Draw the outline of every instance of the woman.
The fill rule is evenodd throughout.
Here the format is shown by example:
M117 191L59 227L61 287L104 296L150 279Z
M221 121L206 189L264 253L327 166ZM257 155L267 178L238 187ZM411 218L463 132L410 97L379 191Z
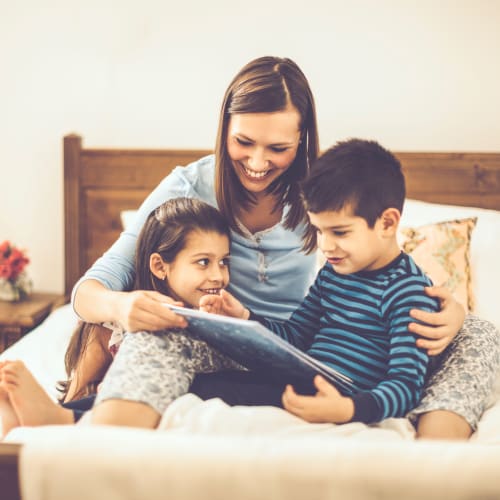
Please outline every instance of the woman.
M119 323L126 331L155 330L186 326L185 320L161 304L173 300L156 292L138 290L130 292L134 279L134 250L137 236L148 214L167 199L180 196L196 197L218 207L231 225L231 292L255 313L274 318L285 318L296 308L305 295L315 273L315 255L302 250L308 229L297 183L306 175L310 164L318 155L318 139L314 100L306 78L294 61L273 57L262 57L250 62L240 70L227 89L222 104L215 153L184 168L177 168L153 191L140 208L133 227L124 232L111 248L90 269L74 288L73 302L76 312L87 321L97 323L109 321ZM453 386L458 373L453 350L449 349L445 371L438 370L436 378L439 382L423 399L417 431L421 437L468 438L484 408L484 400L474 402L474 417L465 418L460 405L455 406L442 392ZM413 312L411 316L431 326L413 323L411 330L422 337L417 344L435 354L440 353L449 345L462 325L464 317L463 309L445 289L433 288L428 293L441 299L442 311L438 313ZM470 318L457 348L476 338L492 338L493 327L483 322L475 329L475 319ZM487 394L492 381L478 377L478 382Z

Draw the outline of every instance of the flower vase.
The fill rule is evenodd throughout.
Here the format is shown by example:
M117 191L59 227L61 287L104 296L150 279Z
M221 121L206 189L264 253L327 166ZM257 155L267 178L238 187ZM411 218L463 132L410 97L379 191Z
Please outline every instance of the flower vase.
M23 300L29 296L33 289L33 284L30 278L23 271L15 280L11 280L4 278L0 278L0 300L14 302Z

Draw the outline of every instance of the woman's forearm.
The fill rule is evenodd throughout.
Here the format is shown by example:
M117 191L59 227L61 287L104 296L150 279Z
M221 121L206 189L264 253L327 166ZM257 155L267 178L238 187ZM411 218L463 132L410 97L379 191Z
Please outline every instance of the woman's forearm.
M120 297L124 292L113 291L106 288L103 284L96 280L89 279L80 283L74 294L73 302L73 306L76 312L83 320L93 323L101 323L107 321L116 321L118 316L118 302Z

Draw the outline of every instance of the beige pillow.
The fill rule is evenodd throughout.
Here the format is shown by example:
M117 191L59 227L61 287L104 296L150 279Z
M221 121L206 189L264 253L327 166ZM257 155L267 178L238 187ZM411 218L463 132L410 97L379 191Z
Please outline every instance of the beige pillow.
M477 217L434 223L414 228L408 227L400 229L398 239L403 250L412 256L415 261L426 273L436 285L448 288L469 313L474 310L474 299L472 287L470 260L470 250L471 234L477 222Z

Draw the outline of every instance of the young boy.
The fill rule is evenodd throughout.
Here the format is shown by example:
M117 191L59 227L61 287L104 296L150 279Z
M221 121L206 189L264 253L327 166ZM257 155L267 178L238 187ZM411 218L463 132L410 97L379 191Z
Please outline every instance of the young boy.
M372 423L391 417L402 417L417 405L420 398L428 363L427 353L416 347L415 336L406 329L411 320L409 312L412 307L436 312L439 308L437 301L427 296L423 289L432 283L408 255L404 254L398 246L396 235L405 196L405 183L400 164L394 156L375 142L354 139L336 144L316 161L302 186L304 199L311 225L317 232L317 243L327 260L300 306L285 323L256 317L225 290L220 296L205 296L201 305L204 310L242 318L258 320L278 335L310 355L350 377L354 381L355 393L345 396L318 374L314 381L317 391L314 395L299 395L288 385L282 395L282 405L289 411L309 421L342 423L353 421ZM196 381L192 389L203 397L219 396L231 404L275 404L282 392L282 386L266 384L260 376L242 373L237 375L241 382L229 380L236 374L208 374Z

